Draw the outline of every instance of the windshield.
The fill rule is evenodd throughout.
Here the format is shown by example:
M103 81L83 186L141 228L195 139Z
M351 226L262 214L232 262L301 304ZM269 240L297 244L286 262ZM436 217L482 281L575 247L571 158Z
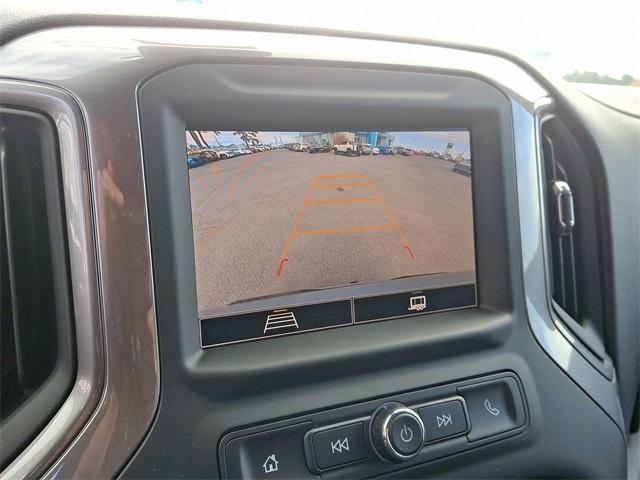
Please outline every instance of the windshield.
M640 86L640 1L541 0L537 1L487 0L438 0L434 1L398 1L385 6L375 6L368 2L343 2L333 8L326 8L332 2L302 2L298 5L290 5L288 15L271 16L265 12L265 20L400 35L486 46L508 51L521 56L548 75L576 82L602 83ZM269 10L275 6L272 2L266 2Z
M215 16L233 20L288 24L398 35L486 46L511 52L527 60L547 75L575 82L601 83L640 86L640 0L607 1L601 0L520 0L458 0L396 1L386 4L367 1L340 2L310 0L303 2L242 2L243 7L225 6L216 1ZM194 11L212 8L215 0L181 0L181 5L189 5Z
M109 2L87 2L83 0L67 0L57 3L46 0L7 0L6 5L23 10L37 10L43 6L52 13L82 12L100 15L136 14L238 22L265 23L386 34L491 47L518 55L549 76L579 82L640 86L640 0L518 0L399 0L379 3L368 0L341 1L335 0L308 0L301 2L278 0L246 0L242 2L222 2L215 0L116 0Z

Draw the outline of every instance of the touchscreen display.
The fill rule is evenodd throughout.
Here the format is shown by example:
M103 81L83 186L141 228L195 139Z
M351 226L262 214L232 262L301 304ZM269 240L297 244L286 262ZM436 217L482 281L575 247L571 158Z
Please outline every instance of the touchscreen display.
M186 131L187 163L190 186L198 306L203 347L441 311L476 305L474 241L472 199L470 131L352 131L330 132L198 131Z

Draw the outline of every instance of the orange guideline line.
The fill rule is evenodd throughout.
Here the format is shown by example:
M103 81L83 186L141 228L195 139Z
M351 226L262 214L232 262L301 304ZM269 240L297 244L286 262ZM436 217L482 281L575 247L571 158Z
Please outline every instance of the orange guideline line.
M401 241L405 250L411 259L415 261L415 257L409 242L395 215L386 201L375 185L372 185L372 188L376 194L381 198L381 203L386 215L390 220L393 224L397 225L397 229L400 235Z
M316 181L318 180L327 179L350 178L366 178L367 176L368 175L352 172L342 172L342 173L327 175L320 175L316 177Z
M312 193L318 182L319 177L315 177L313 183L308 188L303 201L303 205L291 229L280 260L276 274L277 278L281 276L284 266L288 261L288 252L296 236L297 229L303 218L307 207L311 199L310 196Z
M279 262L276 276L281 277L285 264L289 261L288 254L290 248L297 237L313 235L324 235L387 230L398 230L404 249L412 260L416 259L406 236L395 215L382 195L368 175L353 173L341 173L333 175L323 175L317 176L309 187L305 196L302 207L292 227ZM386 224L351 226L334 228L298 230L300 224L308 206L317 205L358 203L366 203L369 202L381 203L384 211L390 222ZM314 190L342 187L357 186L371 187L375 194L375 197L361 197L345 199L314 199L310 197ZM350 178L367 178L367 181L361 181L325 183L319 183L320 180L327 179L336 180Z
M303 203L303 206L298 215L294 223L290 232L282 254L281 258L277 272L277 277L280 277L285 263L288 262L288 252L296 236L297 228L303 219L307 204L309 191L308 191Z
M390 230L394 230L399 228L398 224L389 223L387 224L377 224L341 227L333 228L319 229L299 230L294 233L295 237L312 235L335 234L369 231Z
M375 203L383 201L380 197L352 197L354 198L340 199L311 199L307 201L307 205L323 205L340 204L363 203Z
M284 266L288 261L288 252L296 236L297 229L303 218L307 207L311 199L310 195L318 181L318 177L315 177L313 183L308 187L303 201L303 205L291 229L280 260L278 268L276 273L277 277L281 276Z
M325 183L317 183L311 186L312 189L329 189L341 187L357 187L355 186L371 187L372 185L371 181L365 182L357 182L347 182Z

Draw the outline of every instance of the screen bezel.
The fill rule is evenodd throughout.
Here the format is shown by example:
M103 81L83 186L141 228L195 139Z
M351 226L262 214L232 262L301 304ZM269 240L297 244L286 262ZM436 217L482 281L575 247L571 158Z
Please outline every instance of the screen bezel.
M200 352L197 369L215 377L230 367L239 374L238 381L268 362L280 373L293 369L296 360L309 356L308 342L320 349L315 355L317 360L346 355L354 360L353 368L370 369L370 363L361 363L372 344L380 351L416 342L428 344L445 330L450 335L470 329L483 337L506 332L509 322L498 312L511 312L513 303L512 280L517 263L513 263L517 223L507 223L507 217L516 218L513 155L510 102L502 92L483 80L409 67L400 71L377 66L369 68L320 62L301 62L254 58L217 63L185 65L161 73L142 87L140 93L143 149L151 231L154 272L158 293L156 297L158 321L168 322L173 335L166 340L189 356ZM346 129L355 125L364 129L413 130L469 130L475 169L472 177L477 301L475 308L434 314L426 322L424 315L359 325L348 329L333 329L275 338L267 342L248 342L202 351L199 338L193 242L187 168L184 159L186 130L227 129L284 130L293 123L303 130ZM359 84L358 95L348 98L343 94ZM212 113L217 110L226 111L218 120ZM314 110L312 124L307 113Z

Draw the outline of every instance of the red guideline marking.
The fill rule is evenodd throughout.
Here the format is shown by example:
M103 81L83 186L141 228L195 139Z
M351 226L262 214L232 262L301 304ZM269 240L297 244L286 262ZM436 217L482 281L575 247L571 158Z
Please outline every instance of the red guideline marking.
M406 245L404 247L411 258L413 260L415 260L415 257L410 246Z
M278 270L277 271L277 277L280 277L282 273L283 267L284 269L284 264L289 260L286 257L281 259Z

